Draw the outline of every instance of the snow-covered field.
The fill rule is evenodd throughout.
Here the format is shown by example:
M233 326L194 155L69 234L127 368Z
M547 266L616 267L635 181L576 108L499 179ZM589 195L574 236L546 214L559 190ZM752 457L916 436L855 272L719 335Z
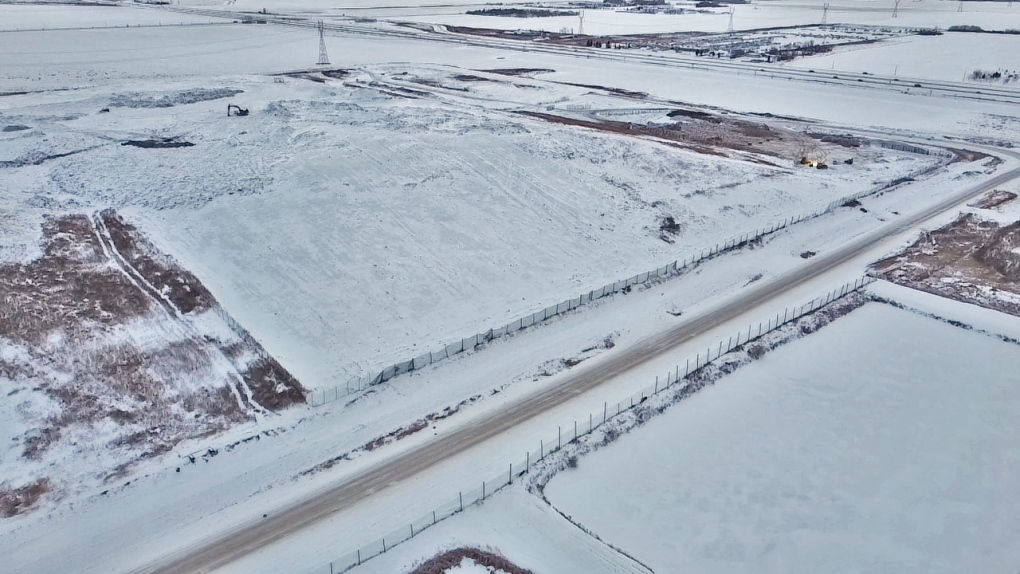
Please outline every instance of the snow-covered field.
M41 254L40 225L47 216L114 208L201 280L231 314L307 386L328 385L506 321L611 281L661 265L720 240L915 172L934 163L931 158L871 148L824 148L828 160L856 159L824 172L795 166L796 157L700 154L644 139L549 123L515 113L525 111L585 117L587 109L695 104L779 130L841 132L840 124L920 136L1020 143L1016 106L782 80L388 37L326 35L332 62L347 73L266 76L313 65L319 42L314 30L268 25L165 26L171 22L206 22L208 18L139 7L0 6L0 29L45 26L48 31L0 32L0 263L29 262ZM215 436L196 438L140 463L107 487L84 483L78 496L46 501L41 512L0 522L0 555L17 572L124 571L255 518L555 382L569 357L584 357L587 369L613 353L605 340L624 348L755 283L797 268L804 252L834 250L843 242L973 184L993 170L984 162L952 164L944 173L784 231L753 250L729 254L680 279L605 301L484 349L379 386L350 404L338 402L317 410L300 407L243 422ZM495 473L555 423L602 404L604 397L588 396L487 447L368 501L367 506L232 565L233 571L266 572L317 567L448 501L462 485ZM452 544L492 545L535 572L630 572L633 565L571 527L530 495L512 490L367 564L363 571L400 571ZM1004 3L968 3L962 15L953 3L923 3L938 23L1015 27ZM366 2L331 5L308 2L185 3L234 10L390 16ZM791 7L769 2L737 6L736 28L810 21L820 16L820 5ZM1009 64L1009 51L955 57L965 48L1011 45L1011 37L946 35L953 65ZM876 23L893 4L884 2L833 5L828 20ZM364 446L452 406L459 413L371 452ZM661 17L589 11L585 25L634 28ZM927 51L905 47L903 68L941 78L923 62ZM605 392L627 396L658 365L650 365ZM4 455L0 479L29 476L18 456ZM195 145L161 149L123 147L125 140L167 140ZM660 222L669 214L683 224L673 244L660 240ZM898 25L920 25L921 2L902 6ZM554 71L514 77L486 73L496 68L540 68ZM392 19L443 12L460 10L410 5ZM645 101L567 82L647 92ZM824 289L815 283L786 296L799 305ZM860 274L864 263L826 278L837 285ZM702 15L705 29L725 29L726 15ZM226 117L228 101L251 109L248 117ZM811 126L791 119L745 117L744 112L808 118ZM4 424L4 439L25 433L24 424ZM623 118L657 124L672 121L662 115ZM49 28L105 25L132 27L56 31ZM959 342L935 326L939 345ZM0 415L19 416L8 400ZM1008 203L999 217L1016 215Z
M289 77L283 85L265 79L112 94L80 90L73 102L33 104L31 96L17 97L26 107L5 109L4 120L31 127L4 138L10 159L87 150L10 172L33 179L19 186L22 206L49 209L117 207L202 279L233 314L308 387L330 386L454 341L485 326L500 325L572 295L663 264L768 222L815 210L833 200L911 175L937 163L932 158L866 146L853 150L812 141L767 165L680 150L635 138L549 124L513 113L551 103L630 105L580 88L487 74L488 81L460 81L458 69L385 66L318 83ZM143 137L179 138L195 147L160 150L123 148L122 140ZM791 161L811 153L830 158L832 170L813 170ZM662 241L659 226L667 215L681 224L673 244ZM393 97L394 90L430 90L440 85L440 98ZM226 117L228 100L253 109L247 118ZM853 166L834 164L853 156Z
M912 36L844 49L837 49L834 53L797 59L786 65L801 68L821 70L833 69L854 72L868 72L874 74L907 78L959 81L965 81L974 70L993 72L1004 69L1013 70L1020 68L1020 60L1016 57L1020 50L1020 35L1000 35L965 33L947 33L942 36Z
M831 24L839 23L916 28L948 27L955 25L975 25L990 30L1020 29L1020 8L1007 6L1005 2L964 2L964 12L957 12L958 3L939 1L900 3L897 17L893 19L894 0L823 1L797 2L760 1L734 6L733 29L740 30L785 26L812 25L821 23L825 4L829 5L826 21ZM651 34L673 32L726 32L729 25L728 8L696 9L691 5L681 5L692 13L674 15L633 13L614 10L585 10L584 33L590 35ZM579 31L579 17L514 18L457 14L443 9L430 14L424 9L414 13L403 12L392 19L462 26L508 30L539 30L556 33L563 29Z
M660 571L743 572L887 571L912 572L1008 571L1020 561L1020 550L1011 542L1020 537L1020 520L1011 509L1020 504L1020 441L1006 430L1020 423L1020 349L1017 345L873 302L813 335L776 350L602 450L582 458L577 469L558 474L544 489L554 505L606 540Z

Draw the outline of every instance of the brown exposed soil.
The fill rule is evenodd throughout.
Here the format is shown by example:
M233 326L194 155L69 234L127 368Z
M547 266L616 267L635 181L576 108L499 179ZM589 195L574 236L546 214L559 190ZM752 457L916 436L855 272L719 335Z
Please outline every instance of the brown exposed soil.
M945 297L1020 316L1020 221L1001 228L998 223L980 219L972 214L966 214L947 226L934 231L922 233L919 240L898 255L876 262L871 267L871 274L889 281Z
M983 209L992 209L1018 198L1016 193L1003 190L995 190L989 192L984 195L977 201L968 205L972 207Z
M51 486L49 480L44 478L36 481L28 485L15 489L0 489L0 517L9 518L17 515L29 510L37 504L43 495L50 491Z
M519 567L505 558L492 552L474 548L459 548L441 553L416 566L409 574L442 574L460 565L465 558L471 559L477 564L493 570L500 570L509 574L533 574L532 571Z
M637 137L654 137L664 143L700 153L714 155L725 155L721 150L725 149L789 159L803 156L804 150L816 148L818 143L810 138L790 131L773 128L763 124L700 111L676 110L668 115L672 117L683 117L682 121L666 125L651 125L600 119L583 119L536 112L518 112L522 114L554 123L582 127L612 133Z
M215 299L195 276L167 258L160 257L159 253L140 233L137 228L126 222L114 210L108 209L101 212L102 223L108 231L115 248L128 264L140 273L147 283L166 296L181 313L188 313L204 311L214 306Z

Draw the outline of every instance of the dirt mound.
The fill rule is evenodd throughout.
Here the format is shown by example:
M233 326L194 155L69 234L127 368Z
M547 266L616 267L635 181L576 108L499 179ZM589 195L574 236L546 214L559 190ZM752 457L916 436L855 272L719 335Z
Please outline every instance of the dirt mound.
M975 252L974 257L997 271L1005 278L1010 281L1020 283L1020 222L1016 222L993 233L986 243Z

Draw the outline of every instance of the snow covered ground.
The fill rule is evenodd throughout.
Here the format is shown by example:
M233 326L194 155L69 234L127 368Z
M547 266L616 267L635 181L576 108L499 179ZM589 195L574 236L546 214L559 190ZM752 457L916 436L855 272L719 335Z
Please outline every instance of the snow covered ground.
M990 71L1020 68L1016 55L1020 52L1020 35L1000 35L965 33L947 33L942 36L912 36L849 48L839 48L834 53L796 59L786 65L794 67L821 70L833 69L854 72L868 72L874 74L906 78L957 81L964 81L975 70Z
M964 2L964 12L957 12L958 3L938 1L900 3L897 18L892 17L895 0L868 0L824 2L820 0L793 3L776 0L755 2L734 6L733 29L740 30L785 26L812 25L821 23L825 4L829 5L826 22L916 28L947 27L955 25L976 25L992 31L1020 27L1020 10L1003 2ZM585 10L584 34L597 35L648 34L674 32L726 32L729 25L728 7L694 10L693 5L680 5L693 13L671 15L632 13L616 10ZM566 29L578 32L579 17L513 18L456 14L449 10L420 9L414 12L403 11L391 19L506 30L537 30L556 32Z
M1020 423L1020 393L1017 389L1020 347L881 304L869 304L817 333L775 351L602 450L581 459L578 469L558 474L545 489L553 504L610 542L635 555L656 570L692 569L703 572L810 572L834 570L920 572L1007 571L1020 561L1020 552L1012 542L1020 535L1020 521L1010 509L1020 504L1020 440L1003 430Z
M460 69L384 66L321 83L289 78L283 86L266 79L117 93L78 91L73 102L34 103L31 96L16 97L28 105L5 110L6 121L32 126L5 139L9 158L86 151L25 168L36 179L21 189L24 206L118 208L202 279L231 313L308 387L340 385L359 375L442 346L488 326L501 325L569 296L661 265L771 221L812 211L844 196L914 174L938 163L933 158L867 146L853 150L811 141L770 166L680 150L630 137L550 124L512 113L546 104L631 105L628 101L589 95L590 89L488 75L489 81L460 81ZM195 147L161 150L124 148L119 141L142 137L178 137ZM809 153L831 158L833 169L817 170L795 165L793 159ZM427 90L445 85L441 98L396 98L386 90ZM661 240L659 226L667 215L681 224L673 245ZM254 110L248 118L226 117L226 101L236 101ZM854 157L854 165L834 165L844 157Z
M462 336L676 257L777 217L826 204L831 198L905 174L925 161L891 151L830 172L767 166L664 148L649 142L551 125L512 114L575 105L603 107L644 105L599 91L555 82L599 84L646 92L655 98L934 136L1020 141L1015 106L862 90L727 74L388 38L326 36L334 64L352 70L348 77L323 80L250 76L310 66L318 53L315 31L269 26L201 26L0 33L0 91L35 93L0 96L0 126L28 126L1 133L0 212L0 259L26 262L37 255L41 216L115 206L204 281L228 309L305 382L329 381L413 354L413 349ZM610 337L622 348L676 322L676 312L692 313L799 265L802 252L825 250L980 179L986 166L957 164L934 179L863 201L867 212L848 208L771 237L761 249L727 255L681 279L608 300L487 348L382 385L352 404L336 403L316 411L299 408L182 445L165 456L147 461L102 494L97 487L73 501L0 524L0 552L14 572L124 571L255 518L435 435L424 431L371 453L356 449L429 414L479 396L432 430L439 434L556 381L565 360ZM602 395L586 397L422 479L401 485L306 536L264 550L231 567L248 573L314 568L448 501L462 485L495 473L555 425L602 405ZM436 536L410 554L392 553L392 572L456 540L501 546L524 566L567 572L572 546L548 547L511 527L548 519L505 512L506 522L471 512L465 529ZM511 67L548 68L556 72L498 83L459 81L453 76ZM686 214L689 226L676 246L658 240L658 219L667 212ZM671 357L605 389L617 401L677 359ZM195 147L145 150L118 145L126 139L179 138ZM831 286L814 284L788 295L788 304L800 304ZM860 275L864 263L834 272L824 280L836 285ZM247 118L226 118L228 100L252 109ZM355 453L332 469L303 474L345 453ZM594 549L589 572L613 561ZM580 368L595 368L609 350L588 358ZM555 558L548 563L524 550L530 545ZM79 17L62 11L54 23L70 25ZM431 93L417 99L392 96L402 90ZM309 1L307 11L342 11ZM732 330L772 313L764 309ZM704 337L717 341L730 324ZM236 9L262 8L240 0ZM136 21L152 23L154 11Z

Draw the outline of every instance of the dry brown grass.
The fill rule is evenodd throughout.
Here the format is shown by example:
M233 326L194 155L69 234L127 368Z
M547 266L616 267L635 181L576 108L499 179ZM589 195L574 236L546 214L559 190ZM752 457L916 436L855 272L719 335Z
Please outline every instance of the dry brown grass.
M460 565L464 558L469 558L479 565L496 570L501 570L509 574L535 574L531 571L520 567L514 564L507 559L495 553L475 548L460 548L444 552L415 567L409 574L442 574Z
M50 491L51 485L48 479L43 478L25 486L15 489L0 490L0 517L9 518L25 512L33 507L37 504L44 494Z
M177 309L184 313L200 312L212 308L216 303L212 295L195 276L166 257L160 257L160 253L141 235L137 228L128 223L113 210L109 208L101 213L102 220L117 250L126 261L145 278L148 283L167 296Z
M90 324L112 325L146 314L151 306L149 299L118 271L108 265L100 244L88 218L81 215L47 219L43 226L44 255L31 263L1 266L0 274L0 336L22 344L39 345L54 331L60 330L72 336L90 328Z
M283 409L306 401L305 390L299 382L273 358L269 357L260 359L241 375L251 390L253 399L266 409L275 410Z

